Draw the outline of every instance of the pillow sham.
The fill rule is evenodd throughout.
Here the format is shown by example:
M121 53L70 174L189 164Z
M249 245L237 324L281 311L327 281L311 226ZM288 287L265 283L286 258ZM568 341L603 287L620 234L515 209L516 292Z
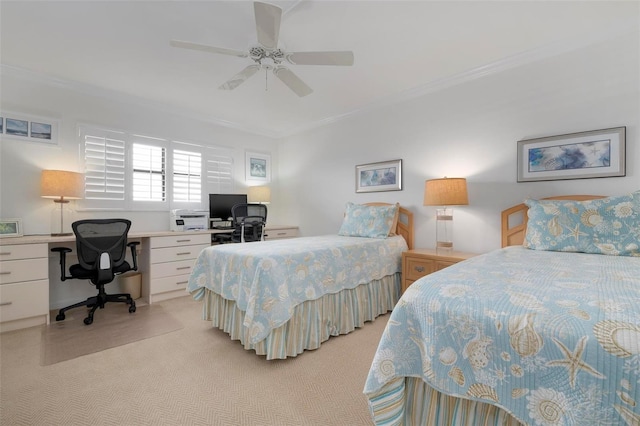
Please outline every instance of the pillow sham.
M535 250L561 251L626 256L640 256L640 190L628 195L583 201L559 200L526 200L525 204L529 207L527 228L523 246Z
M374 238L387 238L392 230L392 228L398 209L398 205L380 206L371 206L356 204L349 202L347 204L343 222L337 235Z

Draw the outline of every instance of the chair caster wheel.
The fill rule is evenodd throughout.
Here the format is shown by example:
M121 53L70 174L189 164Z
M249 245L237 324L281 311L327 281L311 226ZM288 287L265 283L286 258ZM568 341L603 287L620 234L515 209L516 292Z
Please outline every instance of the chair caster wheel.
M92 317L88 317L83 320L83 321L85 325L89 325L92 324L93 320L93 318Z
M55 321L61 321L65 319L65 314L61 313L62 314L58 314L55 319L57 320Z
M132 301L132 302L129 308L129 313L133 313L136 312L136 307L135 302Z

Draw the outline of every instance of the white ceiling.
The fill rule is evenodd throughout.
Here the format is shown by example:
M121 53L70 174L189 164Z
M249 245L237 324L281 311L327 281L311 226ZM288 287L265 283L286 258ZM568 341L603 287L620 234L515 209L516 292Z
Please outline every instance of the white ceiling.
M113 91L222 124L270 136L283 136L377 106L384 105L491 72L522 64L586 45L639 27L639 1L375 1L276 1L285 11L281 22L280 45L288 51L353 50L355 58L354 67L288 65L315 93L300 99L272 74L261 71L232 91L218 90L220 85L251 63L250 59L175 48L168 45L171 38L243 51L256 42L253 2L243 1L0 1L1 62L4 70L28 70L81 88Z

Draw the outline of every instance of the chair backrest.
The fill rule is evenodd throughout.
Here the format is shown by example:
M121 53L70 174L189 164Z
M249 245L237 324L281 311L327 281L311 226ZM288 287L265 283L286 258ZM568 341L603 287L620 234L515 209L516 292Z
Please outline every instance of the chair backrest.
M76 221L71 225L76 237L76 244L79 263L83 268L90 270L105 269L99 264L103 253L107 253L110 259L110 268L112 269L124 263L126 257L127 241L128 232L131 225L131 221L124 219L91 219Z
M265 204L245 203L234 205L231 210L233 223L235 228L232 235L233 241L248 242L263 240L264 227L267 219L267 207Z

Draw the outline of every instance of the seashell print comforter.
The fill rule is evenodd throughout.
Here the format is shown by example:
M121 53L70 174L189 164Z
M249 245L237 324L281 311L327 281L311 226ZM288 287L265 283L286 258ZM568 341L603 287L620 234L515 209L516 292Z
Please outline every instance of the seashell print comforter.
M402 424L405 409L416 401L400 401L401 377L419 377L435 390L447 395L478 401L499 407L526 425L640 425L640 258L592 254L534 251L515 245L475 257L418 280L409 287L393 310L372 363L364 389L376 424Z

